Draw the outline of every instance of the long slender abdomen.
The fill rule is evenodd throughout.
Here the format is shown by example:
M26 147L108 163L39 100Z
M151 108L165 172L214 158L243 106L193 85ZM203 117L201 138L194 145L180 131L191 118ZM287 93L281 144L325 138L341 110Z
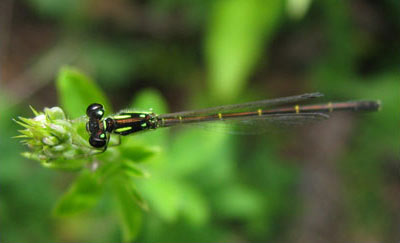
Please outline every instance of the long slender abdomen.
M254 111L240 112L234 112L220 113L205 115L196 115L169 117L164 117L158 118L158 122L161 127L167 127L177 125L183 123L191 123L211 121L249 117L272 115L296 114L317 113L327 113L337 111L375 111L380 109L380 103L375 101L355 101L353 102L329 103L325 104L309 105L296 105L287 107L268 109L258 109Z

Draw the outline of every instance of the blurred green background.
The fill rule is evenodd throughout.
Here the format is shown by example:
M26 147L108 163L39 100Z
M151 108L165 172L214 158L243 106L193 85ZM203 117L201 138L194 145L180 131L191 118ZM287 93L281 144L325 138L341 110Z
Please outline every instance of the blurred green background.
M94 209L72 217L58 218L51 216L52 208L76 177L77 173L45 169L36 162L24 159L19 154L26 149L14 137L20 127L10 119L20 116L31 117L30 105L38 109L60 105L55 82L59 71L64 65L72 66L90 76L107 95L116 111L130 106L133 102L140 109L154 108L155 112L177 111L319 91L326 95L320 102L365 99L381 99L383 106L381 112L370 114L337 114L327 122L254 136L237 136L192 128L142 134L130 139L159 147L162 151L144 164L151 177L137 181L139 190L149 205L149 211L143 211L134 204L128 210L138 217L131 221L131 232L136 242L398 242L400 238L400 193L399 160L400 88L399 84L400 52L400 2L393 0L312 1L308 0L222 0L218 1L144 0L0 0L0 162L0 242L121 242L124 225L118 219L118 211L112 199L106 193Z

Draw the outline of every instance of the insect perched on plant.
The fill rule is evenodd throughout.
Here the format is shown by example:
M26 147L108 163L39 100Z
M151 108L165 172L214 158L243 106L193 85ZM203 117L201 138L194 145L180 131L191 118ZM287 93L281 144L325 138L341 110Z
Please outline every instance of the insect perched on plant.
M296 96L286 97L232 105L221 106L199 110L187 111L157 115L151 112L133 112L123 111L115 115L103 118L104 112L103 105L95 103L88 106L86 113L89 118L86 128L90 135L89 141L90 145L96 148L101 148L105 151L109 142L111 134L127 135L141 131L152 130L163 127L169 127L182 124L188 124L199 123L204 124L209 123L213 124L220 123L232 125L231 127L239 127L253 128L259 131L261 127L269 127L268 124L279 125L295 125L329 118L328 113L336 111L377 111L380 107L380 101L355 101L334 103L307 105L298 106L297 102L304 101L309 99L324 96L320 93L310 93Z

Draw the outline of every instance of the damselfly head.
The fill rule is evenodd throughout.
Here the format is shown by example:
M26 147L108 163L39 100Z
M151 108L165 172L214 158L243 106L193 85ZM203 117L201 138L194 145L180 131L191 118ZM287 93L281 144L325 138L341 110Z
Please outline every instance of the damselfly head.
M89 141L90 145L96 148L100 148L105 146L107 142L107 137L105 132L106 128L102 120L102 118L104 114L104 109L102 105L97 103L93 103L87 107L86 113L89 118L89 120L86 124L86 129L87 131L90 135Z
M86 124L86 129L89 134L93 134L98 132L100 128L99 125L99 120L97 119L93 119L91 118Z

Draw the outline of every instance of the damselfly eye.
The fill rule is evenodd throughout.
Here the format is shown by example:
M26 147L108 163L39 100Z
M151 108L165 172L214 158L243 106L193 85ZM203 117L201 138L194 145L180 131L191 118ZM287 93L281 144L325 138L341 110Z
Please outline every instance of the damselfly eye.
M90 145L96 148L100 148L105 146L106 144L106 139L104 135L104 138L102 138L96 137L92 135L91 137L90 135L89 141Z
M104 109L102 105L97 103L92 103L94 104L89 105L86 111L87 116L91 118L101 119L103 117L104 113Z

